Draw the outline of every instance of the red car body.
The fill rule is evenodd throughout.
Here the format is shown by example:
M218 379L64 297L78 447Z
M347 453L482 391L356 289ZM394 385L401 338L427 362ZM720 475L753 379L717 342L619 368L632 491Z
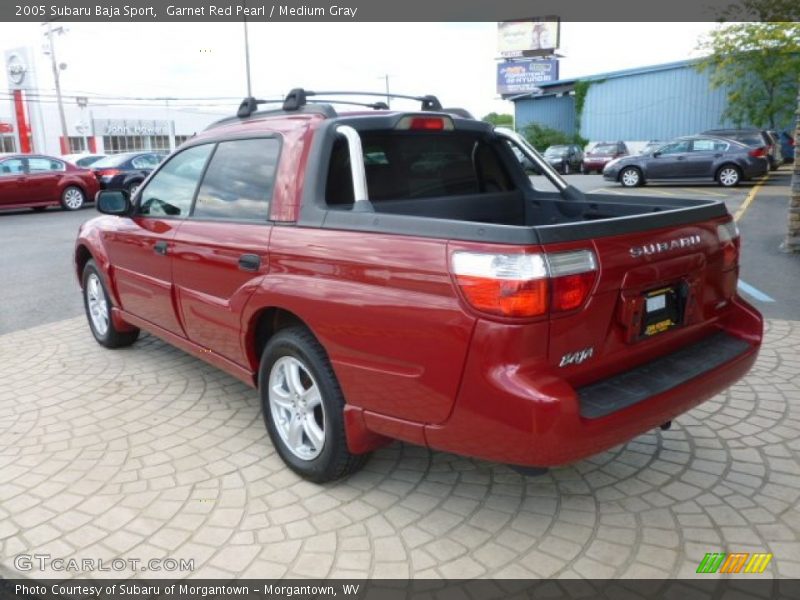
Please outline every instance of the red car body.
M582 165L582 173L587 174L596 171L600 175L607 163L615 159L629 154L627 147L623 142L603 142L597 144L589 151L585 153Z
M112 319L117 328L141 327L255 387L261 351L272 324L284 318L304 323L324 347L346 399L345 420L348 445L352 453L366 452L392 439L514 465L547 466L570 462L612 447L672 419L726 388L747 372L755 361L762 336L762 316L737 295L738 240L719 237L733 226L723 204L710 202L694 216L677 208L658 226L638 221L624 226L608 225L588 235L539 232L539 242L515 242L510 228L501 230L498 239L481 239L493 226L464 226L468 234L427 233L422 220L412 234L380 229L392 216L366 213L356 227L345 224L346 211L316 218L314 185L327 170L322 139L329 134L331 116L311 113L281 114L224 123L197 136L191 144L256 135L278 136L283 143L267 222L251 223L131 216L101 216L83 225L77 240L75 258L79 281L86 262L92 257L104 275L113 304ZM453 256L461 251L558 256L575 251L593 253L599 263L583 299L566 309L523 318L490 315L471 304L454 273ZM686 295L681 325L649 338L640 336L644 296L649 290L679 282ZM594 411L586 399L634 396L643 381L651 382L643 397L613 410ZM371 118L399 124L402 113L380 113L374 117L352 115L353 128ZM261 259L256 272L237 269L237 257L245 252ZM703 357L729 352L714 364L703 362ZM618 386L609 395L601 386ZM160 242L166 255L153 251Z
M13 155L0 155L0 209L23 208L41 208L61 205L65 190L71 187L78 188L83 194L85 201L92 201L99 188L98 182L90 170L79 167L55 157L36 155L11 154Z

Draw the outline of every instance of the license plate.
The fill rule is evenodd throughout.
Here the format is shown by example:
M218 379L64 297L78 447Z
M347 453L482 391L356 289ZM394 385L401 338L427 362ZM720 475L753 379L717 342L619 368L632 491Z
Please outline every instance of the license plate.
M645 294L644 311L641 334L646 337L650 337L666 331L680 324L682 315L681 296L676 288L669 287L651 291Z

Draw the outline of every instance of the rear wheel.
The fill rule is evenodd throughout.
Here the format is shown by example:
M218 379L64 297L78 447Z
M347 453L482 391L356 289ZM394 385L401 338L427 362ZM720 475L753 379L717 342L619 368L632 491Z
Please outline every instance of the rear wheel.
M128 192L130 198L132 198L138 190L141 185L141 181L130 182L126 187L126 191Z
M724 187L733 187L739 184L741 180L741 173L737 166L731 165L725 165L720 168L717 174L717 180L720 185Z
M563 174L566 175L571 173L571 170L570 163L565 161L563 169Z
M637 187L641 185L643 181L641 171L635 167L625 167L620 173L619 180L623 187Z
M83 286L84 306L91 331L98 343L108 348L117 348L131 345L136 341L140 333L138 329L130 331L119 331L115 326L111 317L111 302L104 283L103 278L94 260L89 260L84 269L82 278Z
M66 210L78 210L85 204L85 194L81 189L75 186L67 186L62 193L61 201L62 207Z
M278 454L289 467L304 478L320 483L338 479L356 471L364 465L369 455L351 455L347 446L343 413L345 401L337 380L324 350L309 330L300 325L281 330L270 339L263 352L259 373L259 385L263 414L268 432Z

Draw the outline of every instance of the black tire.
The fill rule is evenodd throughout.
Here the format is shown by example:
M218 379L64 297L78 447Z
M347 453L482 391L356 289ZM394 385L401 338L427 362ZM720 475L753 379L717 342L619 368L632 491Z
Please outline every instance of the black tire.
M308 329L302 326L293 326L281 330L269 340L262 354L259 371L259 386L263 415L268 433L278 454L290 468L305 479L318 483L322 483L342 478L362 468L370 454L355 455L349 452L346 439L343 414L345 400L326 353L318 341ZM297 455L282 437L274 418L269 392L271 375L278 360L287 358L297 360L311 377L310 384L316 384L321 399L323 443L318 455L309 459L304 459Z
M61 205L64 210L71 211L78 210L84 206L86 202L86 196L83 190L76 186L68 186L62 191L61 200Z
M589 174L590 172L587 168L583 163L581 163L580 170L581 173L585 175Z
M85 265L82 276L83 297L85 310L90 329L97 342L107 348L118 348L132 345L139 338L140 330L124 331L117 330L110 316L110 312L112 305L104 279L94 260L89 260ZM90 287L95 279L106 304L108 317L106 330L102 331L95 323L90 307Z
M141 186L142 182L141 180L137 181L130 182L126 185L125 189L128 193L130 198L133 198L134 194L137 192L139 187Z
M565 175L571 174L571 168L569 162L565 162L563 168L562 173Z
M643 183L643 176L640 169L629 165L621 170L618 177L620 184L624 187L640 187Z
M730 164L726 164L719 168L715 177L720 186L725 187L735 187L742 181L742 172L736 165Z

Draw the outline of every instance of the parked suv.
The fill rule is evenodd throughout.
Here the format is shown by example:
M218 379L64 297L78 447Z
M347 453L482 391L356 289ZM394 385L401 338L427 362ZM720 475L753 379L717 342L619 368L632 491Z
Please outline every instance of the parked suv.
M598 143L590 150L586 153L584 158L581 173L588 174L594 171L601 174L606 164L612 160L629 154L628 148L624 142L621 141L617 142L604 142Z
M99 216L80 227L74 257L91 332L101 345L112 348L134 344L142 328L258 389L267 429L277 452L291 469L313 481L329 481L358 469L370 451L394 439L521 467L544 467L580 460L664 424L728 387L747 372L756 359L762 336L762 317L737 294L739 235L724 202L673 197L654 199L582 193L568 184L519 134L444 110L434 96L423 96L417 110L398 111L370 102L373 110L338 114L329 101L308 103L313 94L297 88L277 110L258 111L256 99L245 99L237 116L215 124L174 152L130 198L124 190L98 193ZM512 149L538 166L557 192L535 190Z
M764 148L766 154L769 161L769 166L770 170L776 170L783 162L780 145L772 136L768 131L755 129L716 129L706 131L701 134L706 135L711 135L735 140L753 148Z
M545 159L560 173L567 174L580 171L583 161L583 149L578 145L554 145L547 148L544 154Z

